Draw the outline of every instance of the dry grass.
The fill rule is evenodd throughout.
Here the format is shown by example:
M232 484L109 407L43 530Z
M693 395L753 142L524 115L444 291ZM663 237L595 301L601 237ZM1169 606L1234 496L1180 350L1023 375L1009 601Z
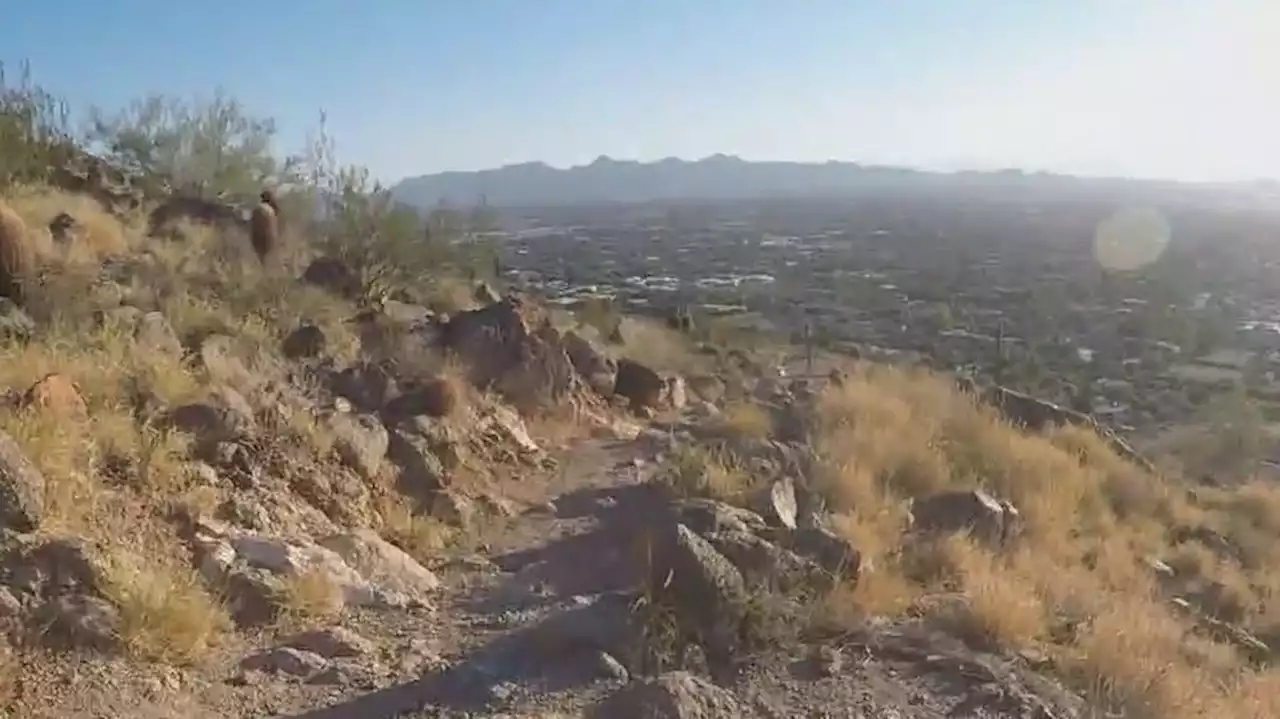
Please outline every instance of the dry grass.
M748 401L734 401L726 405L718 418L720 427L731 436L735 436L750 440L762 440L768 438L774 429L772 419L767 411L759 405Z
M274 600L278 611L277 622L281 627L295 627L312 625L322 620L332 620L340 614L345 604L341 589L323 571L308 571L288 578Z
M200 660L230 627L231 623L225 608L208 594L193 569L181 567L150 565L118 551L106 564L104 595L118 607L120 614L119 634L126 647L141 657L176 664L187 664Z
M729 502L741 501L756 487L753 477L732 454L725 450L691 445L680 445L674 450L663 475L667 484L680 496L707 497Z
M85 195L75 195L42 187L19 187L6 197L6 201L25 221L39 257L44 262L65 262L75 264L96 264L105 258L126 253L137 245L141 236L140 225L122 225L120 221L105 211L97 201ZM61 212L66 212L77 220L77 226L72 232L73 241L61 246L55 242L48 228L51 221Z
M402 497L398 497L394 500L388 498L381 500L379 508L379 515L382 520L381 536L421 562L427 562L439 556L440 551L446 547L453 538L455 530L437 519L414 512L407 501Z
M42 472L46 482L42 535L86 537L102 549L102 594L119 609L118 631L124 648L138 657L177 664L197 663L231 627L220 598L198 578L170 511L176 508L194 515L209 515L223 498L221 489L204 484L192 470L190 436L162 428L157 415L165 409L201 398L220 382L251 386L260 382L264 365L248 362L241 378L215 377L194 363L136 344L133 326L115 317L98 323L92 311L127 304L163 312L181 339L212 331L229 332L270 360L283 337L303 322L314 322L325 332L331 354L353 357L360 343L344 320L355 312L349 304L239 261L248 249L205 227L187 226L183 243L144 238L142 215L123 223L104 212L92 199L39 188L22 188L6 199L31 227L48 280L39 336L28 343L0 342L0 390L20 393L48 374L60 373L78 385L88 411L84 416L38 407L0 413L0 431L8 432ZM327 617L340 605L322 577L303 576L292 582L280 600L288 617ZM333 446L332 434L305 415L295 415L293 433L301 445L324 455ZM50 219L66 210L80 223L69 242L55 243L46 228ZM426 525L415 518L396 530L421 548L431 543ZM102 281L99 269L108 258L115 261L114 281Z
M687 336L655 320L646 318L628 317L622 324L621 330L624 340L620 353L627 357L660 371L674 371L683 374L695 374L707 369L709 362L708 358L695 353Z
M943 379L923 372L868 365L859 367L843 388L829 390L818 406L820 481L839 515L836 523L863 551L870 567L856 588L842 590L829 600L837 617L918 612L922 607L975 643L1014 649L1037 647L1077 686L1129 717L1270 716L1280 700L1280 671L1253 668L1234 647L1197 632L1194 620L1175 613L1147 560L1158 557L1174 567L1176 594L1200 596L1203 609L1264 636L1273 636L1280 624L1280 582L1269 569L1280 564L1280 487L1256 482L1190 497L1173 480L1150 475L1113 454L1101 439L1081 428L1061 428L1035 435L1014 430L986 408L980 408ZM904 501L943 489L979 486L1013 502L1023 512L1027 529L1017 552L996 555L961 536L929 543L907 542ZM1210 527L1221 539L1170 544L1176 528ZM933 601L944 596L961 597L956 601Z

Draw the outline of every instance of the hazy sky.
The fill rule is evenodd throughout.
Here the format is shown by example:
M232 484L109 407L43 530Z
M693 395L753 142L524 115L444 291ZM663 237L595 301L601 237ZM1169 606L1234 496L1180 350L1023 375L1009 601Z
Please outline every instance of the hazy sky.
M116 106L147 92L208 93L219 84L260 113L279 119L284 149L295 149L325 107L343 160L367 164L382 178L539 160L558 166L588 162L598 155L648 160L674 155L692 159L721 151L750 159L851 160L953 169L1013 166L1074 172L1207 179L1280 178L1280 0L272 0L218 0L214 2L39 0L9 3L0 17L0 60L30 60L37 80L76 103Z

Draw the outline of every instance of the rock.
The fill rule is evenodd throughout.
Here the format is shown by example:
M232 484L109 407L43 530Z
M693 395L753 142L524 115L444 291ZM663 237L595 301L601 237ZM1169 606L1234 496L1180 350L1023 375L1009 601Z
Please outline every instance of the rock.
M70 242L73 238L73 231L80 226L77 220L71 215L64 211L57 214L47 225L50 234L54 241L58 243L65 243Z
M450 482L449 476L442 462L434 452L430 440L419 434L398 428L389 433L388 456L399 469L399 480L403 491L420 498L447 487Z
M730 692L688 672L679 671L631 682L586 712L587 719L714 719L751 716L752 712Z
M371 653L375 648L372 642L350 630L340 626L305 631L288 638L283 642L284 646L312 653L326 659L330 659L362 656Z
M330 257L321 257L311 262L305 270L302 276L304 282L324 289L337 295L347 297L353 297L361 291L361 283L357 272L344 262L338 259Z
M22 602L17 598L9 587L0 586L0 620L19 616L23 610Z
M11 299L6 297L0 297L0 338L24 342L32 338L37 333L37 326L34 320Z
M731 561L749 585L787 590L809 584L820 577L814 570L814 565L788 549L782 548L756 535L739 531L726 531L708 534L704 537L715 549Z
M820 527L804 527L789 534L788 548L797 554L811 560L824 570L833 576L842 579L858 579L861 567L861 554L847 539L827 529Z
M134 340L140 346L164 354L177 357L182 355L183 349L181 342L169 321L162 312L152 311L140 314L134 326Z
M716 500L701 498L689 498L675 501L670 506L673 521L687 526L699 535L725 531L753 534L765 529L767 525L763 518L753 512Z
M688 393L684 378L677 376L673 376L665 378L665 386L662 398L663 405L677 411L684 409L688 403Z
M713 404L722 401L726 392L725 382L714 376L693 376L686 380L687 389L698 399Z
M592 342L576 332L566 332L563 339L566 352L574 368L590 387L599 394L607 396L612 394L616 382L617 364Z
M22 397L20 405L25 408L39 408L64 417L85 418L88 410L78 385L65 375L55 373L47 375L29 388Z
M761 501L763 518L771 524L794 530L797 526L797 505L795 485L794 481L790 476L773 481Z
M642 364L633 360L624 358L618 360L615 383L613 393L630 401L632 409L655 409L661 405L664 393L667 389L666 381L657 372Z
M287 358L295 360L316 357L324 352L327 339L323 331L317 326L313 324L304 324L291 332L282 342L282 352Z
M473 292L473 299L482 306L488 306L500 302L502 298L487 282L480 282L475 285Z
M398 391L395 380L386 369L376 364L362 363L327 376L329 388L333 393L351 402L357 409L367 412L378 412Z
M422 415L437 418L443 418L452 415L460 405L462 397L462 391L455 380L442 376L438 376L428 380L418 387L409 390L387 403L383 413L392 421Z
M102 652L113 648L117 640L116 627L119 620L119 612L112 604L100 598L82 594L68 594L54 598L46 604L43 613L50 630L56 638L71 646L92 648Z
M173 408L168 414L168 422L174 427L192 434L205 442L237 440L252 435L256 428L256 420L252 407L244 397L235 390L225 386L220 386L210 391L207 401L190 403Z
M330 536L319 540L320 545L336 553L371 583L387 591L398 593L414 603L423 604L427 595L440 587L440 581L435 575L406 553L368 529L355 532Z
M317 653L292 647L277 647L248 656L240 662L241 669L249 671L258 671L274 674L284 674L296 677L307 677L322 671L328 667L328 661Z
M436 578L419 565L395 562L394 557L377 562L383 547L368 551L371 542L345 539L350 535L338 535L327 540L361 565L358 571L337 550L300 538L287 538L233 529L204 519L197 526L193 543L200 573L215 586L226 587L228 599L236 619L242 623L269 621L275 615L274 598L283 590L285 580L310 575L321 576L333 586L339 600L346 605L374 607L402 607L420 604L422 599L405 591L416 587L431 586ZM388 567L400 566L406 576L398 577L388 574Z
M559 404L580 389L578 376L566 353L560 334L552 325L544 310L533 303L512 296L481 309L457 313L442 330L441 341L458 355L468 369L470 381L477 387L494 390L520 409L536 409Z
M327 420L335 438L335 448L341 460L348 466L355 470L365 479L371 479L376 476L388 451L390 441L388 432L379 420L371 415L334 414Z
M674 610L685 632L699 639L709 655L726 660L738 643L739 631L747 598L746 584L741 574L731 561L683 524L676 524L659 535L651 553L650 584L659 600Z
M426 504L429 515L447 524L457 527L470 527L477 513L477 509L475 505L469 498L453 491L445 489L432 492Z
M40 471L31 461L20 446L6 433L0 431L0 527L17 532L32 532L40 527L44 512L45 479Z
M45 599L68 594L96 595L102 583L95 559L95 547L86 541L64 538L30 542L20 542L6 553L3 564L4 584L17 591Z
M911 508L914 527L925 532L949 532L968 531L977 539L994 547L1002 547L1014 539L1020 528L1020 515L1010 504L997 500L981 489L942 492L913 502Z
M493 404L481 408L474 427L474 433L487 436L494 442L503 445L515 447L519 453L527 458L541 458L543 454L541 447L533 440L524 421L518 413L509 407L498 404Z

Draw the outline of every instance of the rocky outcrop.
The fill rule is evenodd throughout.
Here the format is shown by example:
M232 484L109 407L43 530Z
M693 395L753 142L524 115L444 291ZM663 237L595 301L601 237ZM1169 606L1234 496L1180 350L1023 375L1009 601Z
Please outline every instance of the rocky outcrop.
M967 531L975 538L994 548L1005 547L1015 541L1021 529L1021 515L1010 502L998 500L980 489L959 491L947 491L914 501L910 507L915 529L928 533L946 533Z
M580 388L580 380L567 354L560 333L551 326L544 309L515 295L481 309L458 313L444 328L442 339L447 348L458 355L467 368L471 382L481 388L492 389L521 409L533 409L558 405L568 400Z

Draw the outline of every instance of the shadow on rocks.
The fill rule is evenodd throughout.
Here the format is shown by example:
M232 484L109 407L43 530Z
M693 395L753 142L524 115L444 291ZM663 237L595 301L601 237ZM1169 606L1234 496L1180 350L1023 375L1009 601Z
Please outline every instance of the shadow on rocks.
M537 624L495 639L451 667L430 673L419 680L394 686L336 705L295 715L299 719L389 719L414 711L476 712L497 710L517 697L566 691L603 681L623 682L628 678L627 672L613 657L635 643L637 635L631 612L632 595L625 593L610 593L591 598L577 598L573 605Z

